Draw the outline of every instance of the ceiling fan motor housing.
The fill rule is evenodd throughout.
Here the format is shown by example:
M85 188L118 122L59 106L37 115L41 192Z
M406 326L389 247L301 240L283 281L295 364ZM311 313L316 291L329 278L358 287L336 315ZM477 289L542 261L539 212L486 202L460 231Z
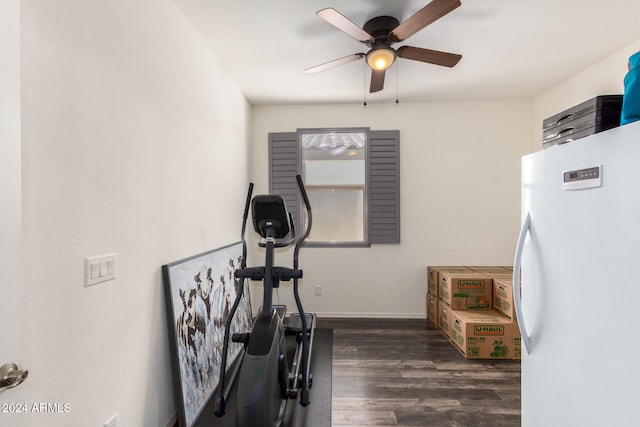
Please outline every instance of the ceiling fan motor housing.
M379 16L371 19L364 24L363 29L365 31L372 36L376 40L371 45L371 47L383 46L390 47L391 41L388 34L399 25L399 21L395 18L390 16Z

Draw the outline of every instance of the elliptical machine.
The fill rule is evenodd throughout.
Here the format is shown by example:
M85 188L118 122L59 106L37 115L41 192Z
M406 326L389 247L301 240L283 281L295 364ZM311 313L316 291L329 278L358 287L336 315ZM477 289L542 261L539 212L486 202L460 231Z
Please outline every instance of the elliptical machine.
M308 220L306 230L299 239L295 241L295 225L291 215L287 212L284 200L280 195L259 195L251 199L254 184L250 184L244 211L242 230L243 256L240 269L235 271L235 278L263 281L263 304L255 319L250 333L234 333L231 341L245 344L238 376L236 418L236 427L255 426L278 427L282 424L288 400L298 398L303 407L309 406L309 389L311 385L310 364L313 339L316 323L316 314L304 313L298 290L298 281L302 276L302 270L298 269L298 251L311 231L312 217L310 204L301 177L297 175L296 180L306 208ZM244 286L241 286L226 323L219 383L215 403L215 416L222 417L226 411L226 402L225 375L228 344L231 322L242 296ZM251 205L254 230L262 237L259 246L266 249L264 266L246 268L247 253L245 235L249 206ZM279 287L280 281L292 281L298 313L292 313L285 326L286 306L272 306L272 290ZM274 250L294 243L293 268L274 266ZM286 335L295 334L297 344L291 367L287 360Z

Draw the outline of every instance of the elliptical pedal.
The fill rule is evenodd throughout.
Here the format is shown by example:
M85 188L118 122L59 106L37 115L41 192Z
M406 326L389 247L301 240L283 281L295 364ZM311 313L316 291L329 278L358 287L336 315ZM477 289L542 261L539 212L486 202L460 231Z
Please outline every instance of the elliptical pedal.
M287 323L287 332L291 334L303 332L302 319L299 313L295 312L291 314ZM314 323L315 313L305 313L305 318L307 326L307 333L310 332L315 322Z

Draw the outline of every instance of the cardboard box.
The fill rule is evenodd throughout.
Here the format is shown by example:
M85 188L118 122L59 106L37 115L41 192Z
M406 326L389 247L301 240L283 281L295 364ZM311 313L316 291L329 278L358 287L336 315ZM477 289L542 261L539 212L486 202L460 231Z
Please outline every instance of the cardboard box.
M447 338L451 338L451 308L447 304L440 300L438 300L437 305L438 309L437 314L438 328Z
M508 272L505 269L505 267L499 266L470 266L466 267L473 271L490 275L495 274L503 274Z
M437 314L438 310L437 303L437 297L430 292L427 292L426 297L426 307L427 319L428 323L432 325L437 329L438 327Z
M506 271L502 273L497 274L499 273L488 274L489 276L495 280L512 280L513 276L513 274L511 273L507 273Z
M471 311L451 310L451 340L467 359L521 359L521 337L517 324L510 321L495 311Z
M461 273L470 272L470 270L465 267L461 266L427 266L428 286L428 292L430 292L438 298L439 274L440 272Z
M490 309L492 302L493 280L492 278L481 273L459 273L439 272L439 289L438 298L448 304L454 310L460 310L469 309L473 310L482 309Z
M514 306L513 291L512 280L494 279L493 286L493 308L509 320L513 322L517 322Z
M429 292L437 296L438 276L438 268L440 267L428 266L427 269L428 293Z

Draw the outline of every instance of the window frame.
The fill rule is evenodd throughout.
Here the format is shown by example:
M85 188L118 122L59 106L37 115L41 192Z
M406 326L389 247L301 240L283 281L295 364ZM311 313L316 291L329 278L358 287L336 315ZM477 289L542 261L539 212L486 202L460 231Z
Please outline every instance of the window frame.
M367 226L366 230L367 242L354 244L341 242L322 244L318 242L305 242L305 246L312 247L369 247L375 244L399 244L401 235L400 220L400 138L399 130L370 130L369 128L366 160L365 164L366 182L365 188L367 200L365 204ZM299 137L298 131L293 132L272 132L268 134L269 193L280 194L285 200L287 208L294 218L297 227L302 223L303 203L298 193L294 175L302 173L302 148ZM363 128L339 128L319 128L324 130L357 129Z
M305 241L305 247L370 247L369 236L368 211L369 201L369 182L368 177L369 173L367 165L368 154L369 136L370 129L367 127L337 127L335 128L298 128L296 132L298 141L300 169L303 173L304 158L303 160L302 134L313 134L350 133L363 133L365 137L364 154L364 159L365 163L364 174L363 210L362 214L363 228L363 241ZM305 211L302 200L299 200L298 210L303 213L300 219L303 230L307 223L304 221ZM328 185L323 188L337 188L340 186L332 186ZM305 176L301 174L304 180Z

